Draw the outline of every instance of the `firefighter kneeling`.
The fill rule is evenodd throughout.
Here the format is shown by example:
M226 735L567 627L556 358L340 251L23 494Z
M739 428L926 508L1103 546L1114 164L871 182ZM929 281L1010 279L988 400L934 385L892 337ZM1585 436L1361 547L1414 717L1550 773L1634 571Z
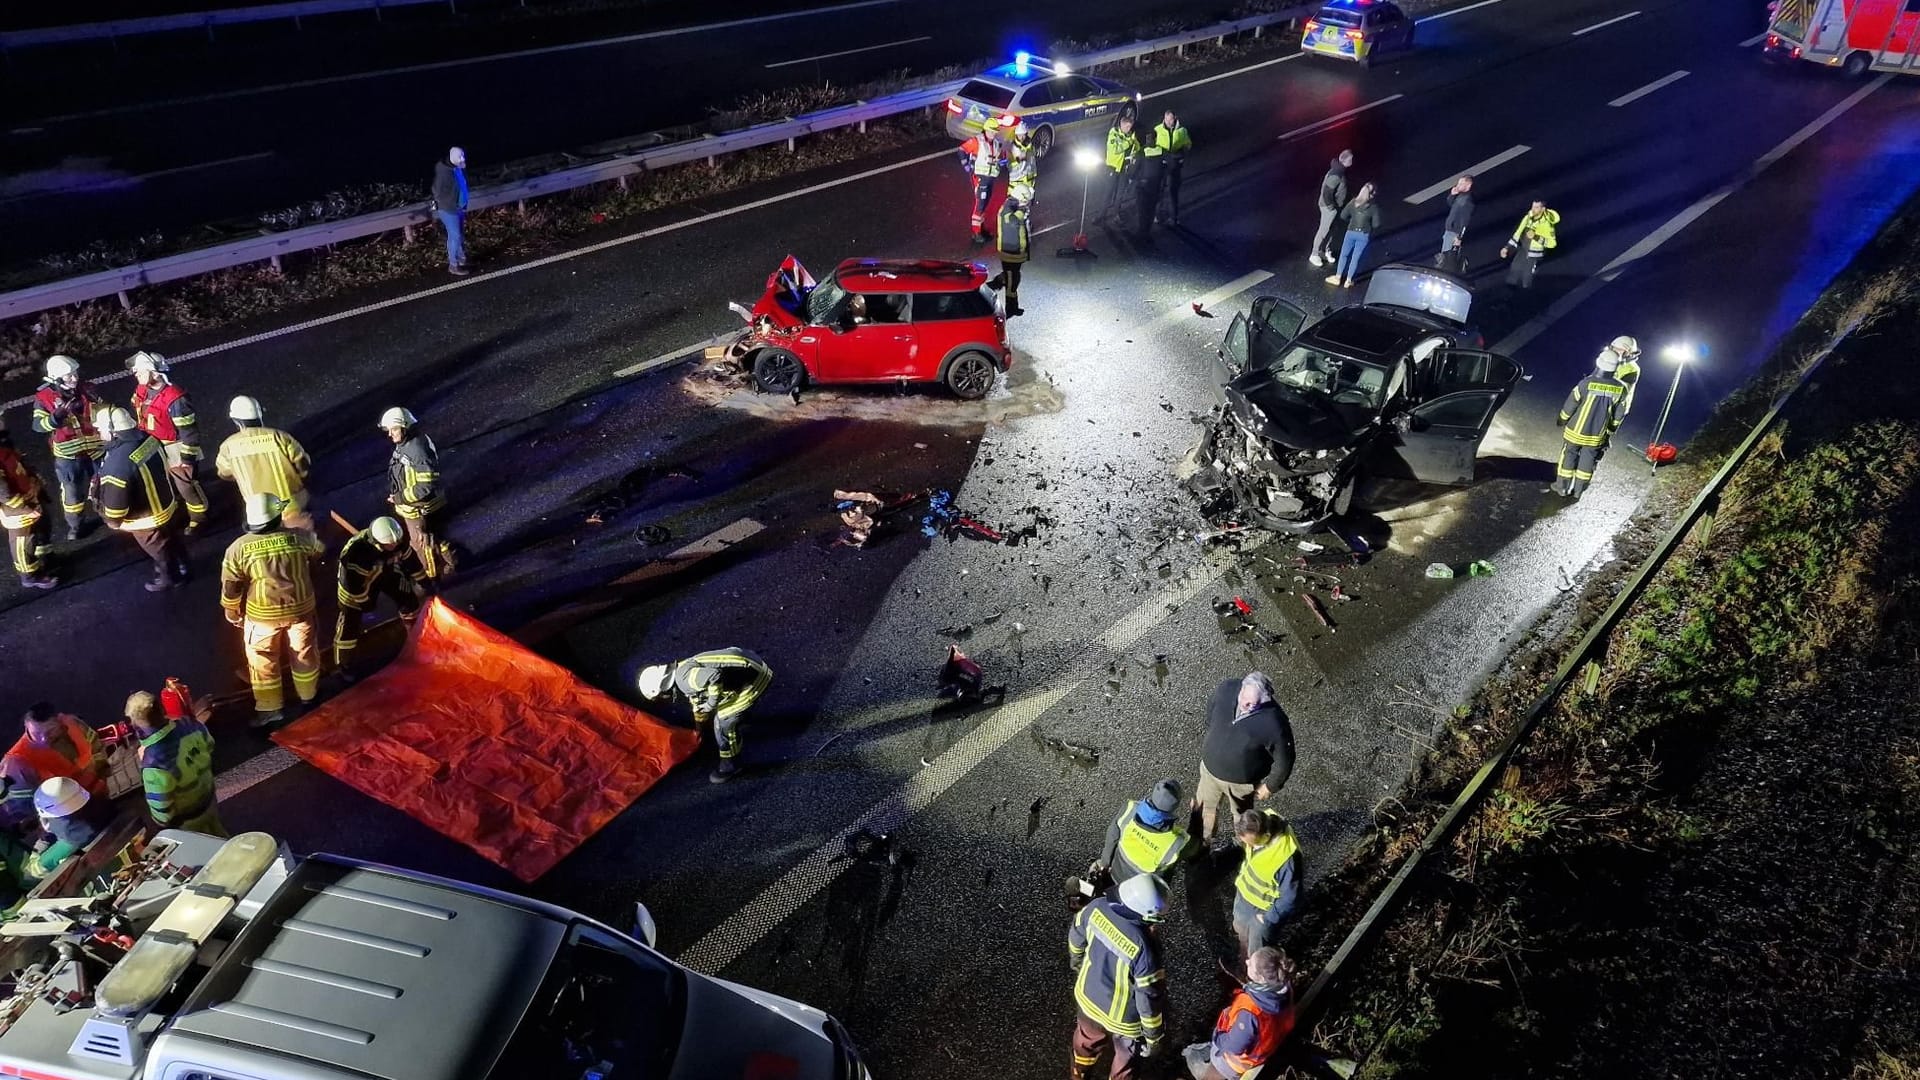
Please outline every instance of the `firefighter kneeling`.
M423 603L428 575L416 553L406 543L402 526L391 517L381 517L350 538L338 554L337 589L338 611L334 640L334 663L337 674L348 683L355 679L348 668L361 631L362 615L376 604L381 594L393 599L403 620L413 620Z

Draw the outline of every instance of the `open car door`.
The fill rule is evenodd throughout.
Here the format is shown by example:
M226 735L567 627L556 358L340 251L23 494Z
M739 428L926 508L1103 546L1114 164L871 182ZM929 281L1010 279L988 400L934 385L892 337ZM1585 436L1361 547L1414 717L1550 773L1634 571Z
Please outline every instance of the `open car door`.
M1477 453L1495 414L1523 376L1523 368L1509 357L1481 350L1442 349L1430 356L1425 391L1417 396L1418 402L1397 418L1377 447L1372 466L1379 475L1409 478L1428 483L1462 485L1473 481Z
M1270 366L1287 344L1297 336L1308 320L1304 309L1280 297L1264 296L1254 299L1249 315L1236 315L1229 327L1218 352L1219 362L1214 373L1221 386L1249 370L1259 370Z

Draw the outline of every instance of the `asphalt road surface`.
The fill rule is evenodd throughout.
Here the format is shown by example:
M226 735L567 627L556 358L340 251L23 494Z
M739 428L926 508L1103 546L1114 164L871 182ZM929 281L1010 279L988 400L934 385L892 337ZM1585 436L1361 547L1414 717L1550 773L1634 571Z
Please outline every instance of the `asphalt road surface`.
M403 8L378 32L316 32L210 46L173 35L165 45L132 39L120 49L22 51L0 71L0 229L8 236L7 260L214 222L241 221L357 184L388 182L426 187L434 162L449 145L462 145L479 174L506 161L570 151L696 122L755 93L824 82L849 86L903 70L926 72L1025 49L1042 55L1051 41L1124 31L1169 16L1204 17L1205 10L1161 0L1119 0L1094 7L1064 3L935 5L921 0L845 0L804 11L757 14L718 9L690 28L622 27L620 19L645 18L646 11L436 30Z
M697 757L527 891L617 922L641 898L659 919L662 949L693 966L827 1007L848 1023L880 1077L1056 1076L1065 1068L1071 1011L1061 882L1090 859L1117 808L1163 775L1193 783L1204 699L1217 680L1265 669L1293 718L1301 764L1274 803L1297 823L1309 875L1337 861L1449 711L1569 577L1612 559L1611 539L1655 481L1632 452L1648 438L1669 373L1657 362L1591 493L1572 506L1548 496L1557 403L1612 335L1706 344L1710 354L1681 382L1670 436L1682 436L1762 359L1781 332L1917 183L1920 125L1899 87L1761 66L1751 46L1760 13L1584 0L1545 10L1494 0L1425 21L1419 53L1369 72L1300 59L1195 75L1154 97L1179 107L1195 134L1181 224L1141 243L1096 227L1091 261L1048 257L1075 230L1080 181L1051 161L1041 179L1036 248L1013 333L1018 363L1001 392L974 406L923 391L814 391L797 405L724 387L681 359L731 323L722 302L747 298L788 251L822 270L845 254L965 256L966 186L938 144L631 226L577 252L447 285L428 280L246 337L167 343L212 430L227 396L251 392L315 454L319 503L360 522L378 510L386 447L373 422L388 404L410 404L442 446L461 540L477 553L450 596L507 631L582 601L614 601L543 641L542 650L628 701L639 665L730 642L759 649L778 674L745 728L748 775L716 788ZM1172 473L1212 395L1204 365L1226 324L1191 309L1230 313L1266 291L1315 305L1342 300L1305 261L1314 188L1329 156L1354 148L1353 180L1379 183L1386 217L1368 263L1432 253L1442 202L1406 200L1484 161L1468 253L1489 278L1478 302L1490 338L1515 351L1533 376L1504 408L1469 489L1380 488L1354 520L1383 552L1348 578L1335 633L1320 627L1264 552L1206 552L1184 535L1200 525ZM235 511L219 489L225 531L195 544L196 584L151 597L129 543L98 535L75 555L76 581L52 594L0 593L0 649L10 713L43 696L103 723L131 690L176 673L205 690L238 688L239 642L218 616L213 578ZM515 889L490 863L234 729L218 731L228 823L282 834L296 850L329 849ZM832 549L831 489L945 487L977 518L1038 531L1018 547L902 535L864 551ZM1228 952L1228 885L1189 878L1166 930L1176 1037L1199 1037L1219 1003L1215 958ZM1561 241L1532 295L1502 295L1493 251L1536 192L1562 212ZM955 639L1010 689L1004 706L959 713L934 709L934 672ZM722 530L742 540L634 589L606 584ZM850 830L890 833L909 856L893 867L835 860ZM1223 629L1209 601L1234 594L1252 602L1261 636ZM1494 577L1430 581L1424 566L1492 559Z

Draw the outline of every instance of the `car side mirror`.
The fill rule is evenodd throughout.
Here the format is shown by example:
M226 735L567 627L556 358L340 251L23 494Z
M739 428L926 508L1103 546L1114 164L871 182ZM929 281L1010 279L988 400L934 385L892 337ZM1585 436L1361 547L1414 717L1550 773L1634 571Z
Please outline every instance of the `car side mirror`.
M644 902L635 901L635 919L633 936L646 944L650 948L655 947L657 938L657 924Z

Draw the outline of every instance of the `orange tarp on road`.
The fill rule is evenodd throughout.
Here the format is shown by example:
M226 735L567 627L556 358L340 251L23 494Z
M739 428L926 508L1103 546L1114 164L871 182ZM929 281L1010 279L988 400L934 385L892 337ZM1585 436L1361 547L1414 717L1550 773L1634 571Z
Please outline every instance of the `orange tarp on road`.
M550 869L698 747L697 733L670 726L605 694L490 628L434 599L427 606L411 639L394 662L273 736L277 742L319 769L474 849L527 882Z

